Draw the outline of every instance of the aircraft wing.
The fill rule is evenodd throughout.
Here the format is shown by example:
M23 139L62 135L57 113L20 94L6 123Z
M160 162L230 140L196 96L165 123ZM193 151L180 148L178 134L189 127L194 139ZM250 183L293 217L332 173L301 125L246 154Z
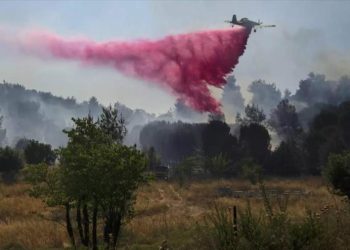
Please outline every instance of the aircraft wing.
M276 27L276 25L265 25L261 24L254 27L259 28L273 27Z

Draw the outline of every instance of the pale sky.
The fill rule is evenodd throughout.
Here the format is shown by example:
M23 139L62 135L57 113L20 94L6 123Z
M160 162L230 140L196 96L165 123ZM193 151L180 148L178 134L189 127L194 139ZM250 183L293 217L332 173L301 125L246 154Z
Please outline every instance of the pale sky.
M326 74L331 80L349 72L350 66L350 1L217 1L180 0L176 1L94 1L90 0L84 1L31 1L1 0L0 5L0 27L13 30L27 30L33 28L42 28L61 35L74 36L82 35L94 40L103 41L114 39L155 39L171 34L185 33L191 31L221 28L228 26L223 21L230 18L235 13L238 18L247 17L253 20L260 20L267 24L277 24L276 28L259 30L250 36L246 50L234 72L238 83L244 91L251 81L259 78L274 83L283 90L287 88L293 91L297 88L299 81L307 76L310 71ZM22 84L28 88L51 92L62 97L74 96L80 101L96 96L101 103L108 104L118 101L132 108L142 108L150 112L159 113L169 111L176 99L166 91L152 84L123 76L114 70L105 67L95 68L83 66L79 63L56 60L47 61L0 47L0 80Z

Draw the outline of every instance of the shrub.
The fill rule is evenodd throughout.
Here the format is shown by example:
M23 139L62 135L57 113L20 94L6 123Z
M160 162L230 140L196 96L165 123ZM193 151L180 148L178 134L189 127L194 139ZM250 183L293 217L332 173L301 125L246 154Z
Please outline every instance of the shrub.
M6 148L0 148L0 172L2 179L6 182L13 182L16 178L17 175L19 171L23 166L23 162L18 152L14 150L9 147L4 147Z
M24 150L25 159L28 164L34 164L45 163L51 165L53 164L56 158L56 156L54 152L51 147L51 145L42 143L39 142L34 140L30 140L28 144L26 146Z
M349 198L350 198L350 152L348 151L341 154L331 154L328 159L326 166L324 170L324 175L338 193L345 195Z

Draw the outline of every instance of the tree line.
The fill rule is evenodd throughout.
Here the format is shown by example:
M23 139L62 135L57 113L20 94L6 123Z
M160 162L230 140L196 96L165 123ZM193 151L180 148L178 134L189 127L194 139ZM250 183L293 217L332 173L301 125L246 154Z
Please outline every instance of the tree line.
M328 157L331 153L340 153L350 148L350 136L348 130L350 123L350 102L344 102L339 105L326 105L311 121L307 130L303 128L299 121L299 116L294 105L287 99L282 99L272 111L269 119L266 119L264 111L254 104L245 106L245 115L237 115L235 125L228 125L221 116L210 116L208 123L191 124L179 122L175 123L161 122L154 122L145 126L141 132L140 137L141 145L147 150L151 149L157 154L163 163L175 167L184 168L184 162L188 169L186 173L197 172L198 167L202 169L201 173L208 177L231 177L239 175L243 164L248 159L262 166L265 175L285 176L318 175L322 174L322 167L326 164ZM272 136L279 139L272 142Z

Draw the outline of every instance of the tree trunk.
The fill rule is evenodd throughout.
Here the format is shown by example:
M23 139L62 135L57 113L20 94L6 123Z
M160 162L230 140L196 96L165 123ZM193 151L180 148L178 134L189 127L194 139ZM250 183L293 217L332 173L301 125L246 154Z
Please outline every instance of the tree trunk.
M93 211L92 226L92 249L94 250L98 250L97 243L97 219L98 207L97 202L95 202Z
M105 249L108 250L109 250L110 244L110 239L111 227L111 223L112 213L110 212L107 213L109 214L105 216L104 233L104 237Z
M83 245L88 246L85 241L83 229L82 225L81 210L81 203L82 202L78 201L77 206L77 216L76 214L77 226L81 242Z
M115 213L113 217L113 222L112 226L113 226L112 230L113 240L113 249L116 249L117 243L118 238L120 230L122 217L120 213Z
M90 239L89 234L90 236L89 227L89 218L88 209L86 204L84 204L83 209L83 216L84 232L84 241L87 247L88 245L89 247Z
M72 244L74 248L76 247L75 242L74 234L71 222L70 213L70 204L67 202L65 206L66 214L66 229Z

